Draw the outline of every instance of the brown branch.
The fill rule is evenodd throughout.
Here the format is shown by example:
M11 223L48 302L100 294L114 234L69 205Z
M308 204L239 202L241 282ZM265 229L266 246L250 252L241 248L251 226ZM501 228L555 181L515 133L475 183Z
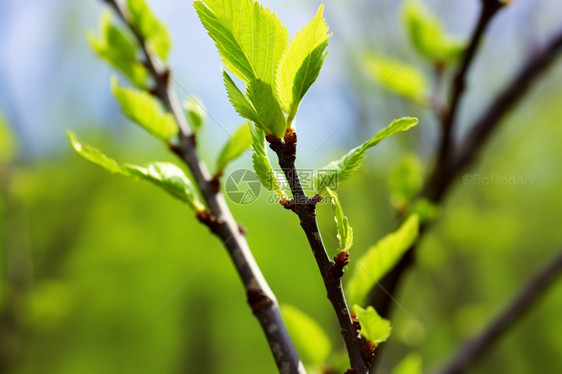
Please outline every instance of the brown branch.
M467 166L474 160L479 151L487 141L501 122L502 118L513 109L518 102L525 97L538 77L548 69L554 62L559 53L562 52L562 30L540 51L536 52L523 66L520 71L514 78L496 97L489 106L471 127L471 130L460 146L449 167L444 174L440 176L435 175L430 183L434 188L427 191L427 197L435 202L441 201L452 180Z
M322 198L318 195L311 197L307 196L303 188L295 165L297 136L293 129L288 129L283 140L271 136L267 137L271 149L277 154L280 166L285 174L293 195L293 200L281 202L285 207L296 213L300 220L300 224L308 240L322 277L327 291L327 296L332 305L337 317L346 346L352 370L357 374L366 374L368 370L361 348L361 340L352 320L342 287L341 272L342 263L338 264L331 260L324 246L316 218L316 205Z
M460 103L466 88L466 78L469 70L474 60L482 38L491 21L500 9L506 4L498 0L482 0L482 5L480 15L477 23L453 80L451 91L451 98L449 104L448 109L442 113L441 119L442 131L437 162L434 173L441 176L448 169L453 141L453 133Z
M173 151L185 162L209 209L206 215L200 215L199 219L208 225L213 233L223 242L246 289L248 303L260 323L265 334L279 371L283 374L304 374L305 370L298 356L279 311L278 303L254 258L248 245L246 238L228 207L223 195L216 187L205 165L198 157L194 144L194 138L190 135L187 123L178 101L176 94L170 85L170 70L159 65L149 51L143 36L129 21L126 12L116 0L103 0L111 5L119 16L127 25L135 36L142 49L145 59L144 63L153 78L155 86L151 92L159 99L167 110L173 115L179 126L179 136L180 142L178 146L173 147Z
M488 353L492 345L499 339L527 312L532 308L562 273L562 251L543 268L537 272L531 280L523 287L515 298L484 330L480 335L472 339L465 344L457 351L453 357L437 374L459 374L464 372L477 362L481 357Z
M496 97L475 123L471 127L471 131L458 148L457 152L449 166L440 173L435 173L431 176L423 191L422 196L436 203L442 202L452 183L462 170L475 160L478 153L484 146L505 115L529 92L533 84L554 62L562 49L562 31L553 37L546 47L528 59L520 71L514 78ZM389 316L392 307L391 300L386 293L395 294L401 279L406 270L415 262L415 246L410 248L406 254L392 271L387 274L380 282L381 287L374 288L370 296L370 302L382 316ZM420 231L420 236L429 229L425 224ZM384 287L385 292L380 290Z

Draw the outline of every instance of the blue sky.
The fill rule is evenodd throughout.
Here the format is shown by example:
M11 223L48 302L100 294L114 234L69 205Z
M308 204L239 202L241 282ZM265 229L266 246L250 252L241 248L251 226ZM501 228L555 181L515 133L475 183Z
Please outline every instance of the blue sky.
M101 1L41 0L3 0L0 4L0 107L15 128L22 146L31 157L59 152L65 141L64 130L68 128L79 129L88 126L104 127L111 131L122 131L126 124L109 93L110 70L89 51L84 36L87 29L97 29L98 18L103 7ZM329 138L326 149L355 141L346 129L361 121L358 106L363 104L371 109L367 132L373 132L385 124L389 99L373 87L357 91L349 82L349 62L365 46L395 55L399 58L419 61L408 45L399 24L399 2L390 0L358 1L326 1L325 15L334 34L329 47L330 52L321 76L307 96L297 119L300 141L306 145L315 148ZM226 100L220 73L221 64L215 48L198 21L189 1L169 0L165 1L150 1L156 12L169 26L174 42L171 64L181 98L191 94L201 98L214 119L208 122L207 139L224 139L241 122ZM513 6L501 14L492 25L481 56L471 73L474 89L489 87L491 92L510 76L531 47L539 44L554 30L562 25L559 20L562 4L555 0L515 0ZM450 31L463 36L469 32L477 14L479 0L458 0L452 1L436 0L425 2L443 16ZM320 1L262 1L279 14L292 35L313 16ZM466 106L475 106L489 98L468 96ZM344 129L330 137L344 123ZM488 79L476 79L484 73Z

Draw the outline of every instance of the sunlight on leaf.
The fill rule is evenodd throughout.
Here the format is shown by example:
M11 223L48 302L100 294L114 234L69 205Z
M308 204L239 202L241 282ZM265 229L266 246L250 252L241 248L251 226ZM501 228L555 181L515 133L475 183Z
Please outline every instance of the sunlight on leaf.
M116 77L112 77L111 86L112 92L119 103L123 112L127 117L141 126L153 135L163 140L167 140L178 134L178 126L172 114L168 112L163 112L157 99L153 96L146 92L123 87L118 84Z
M151 182L182 201L187 203L197 212L205 211L205 207L199 200L192 184L183 171L177 166L173 164L165 162L154 162L145 167L134 165L126 164L122 166L95 148L81 143L73 132L67 130L67 135L73 148L80 156L93 163L114 174L118 174L136 179L142 179Z
M333 161L324 167L321 174L315 176L314 183L317 192L321 194L325 191L326 187L336 190L339 184L346 179L359 169L366 155L367 150L375 146L383 140L390 136L400 132L406 131L414 126L418 124L418 119L411 117L404 117L395 120L387 127L381 130L370 140L355 148L350 151L343 157L337 161Z
M287 198L282 187L282 183L278 178L271 165L267 152L265 142L265 133L258 127L251 124L250 127L252 137L254 152L252 156L254 169L263 186L269 190L272 191L278 195L280 199Z
M113 25L110 10L102 13L100 24L100 37L98 39L93 32L88 32L86 36L91 49L102 59L125 76L132 84L139 88L144 89L147 87L149 74L145 66L139 62L137 58L138 46L127 30L123 30Z
M314 19L308 24L291 40L280 61L276 79L277 81L277 95L284 110L288 115L288 121L289 127L295 116L301 101L308 90L318 77L326 55L325 51L331 34L328 34L328 26L323 17L323 12L324 6L321 4Z
M155 53L159 56L162 61L166 62L171 48L172 43L166 26L158 19L155 16L144 0L127 0L127 5L129 12L129 20L136 30L142 34L146 41L149 48L153 48Z
M112 173L121 175L130 176L129 172L121 167L116 161L108 157L96 148L83 144L77 139L76 134L70 131L67 131L67 135L69 139L71 145L76 152L81 156L92 163L93 163Z
M256 110L259 119L258 123L267 134L272 134L279 138L283 138L286 128L286 121L282 110L277 100L274 95L272 87L267 83L257 79L249 84L247 90L247 95Z
M204 206L198 199L194 188L191 182L182 170L177 166L171 163L165 162L154 162L145 167L127 164L123 166L129 173L149 182L161 188L173 196L189 204L197 213L205 210Z
M349 226L348 218L344 215L343 210L338 197L336 193L328 188L325 189L328 194L334 211L334 217L337 227L337 237L340 247L339 249L342 251L348 251L351 247L353 243L353 231L350 225Z
M358 305L353 305L353 313L358 317L361 328L361 335L376 345L377 345L385 341L389 338L391 331L391 326L390 322L379 315L371 305L365 309L362 308Z
M234 134L230 136L227 142L221 151L217 160L217 172L222 172L228 164L238 158L246 151L252 148L252 138L248 122L241 125Z
M248 84L257 78L275 87L275 72L288 40L288 32L276 15L253 0L205 0L195 2L194 6L202 23L215 43L227 69Z

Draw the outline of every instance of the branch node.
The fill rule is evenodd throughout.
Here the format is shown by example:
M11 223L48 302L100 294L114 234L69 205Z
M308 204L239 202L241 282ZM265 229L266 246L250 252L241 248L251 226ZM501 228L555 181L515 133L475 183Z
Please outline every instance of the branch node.
M309 198L307 204L312 206L314 209L316 205L322 201L323 201L323 197L319 194L315 194L313 197Z
M283 198L285 199L282 199L278 202L286 209L295 212L295 203L294 199L289 199Z
M256 314L263 308L268 306L272 304L273 302L262 290L249 288L247 290L247 300L254 314Z
M196 218L203 224L209 227L209 228L213 233L218 234L219 232L220 227L224 222L222 218L217 218L211 211L207 210L203 211L196 214Z
M372 342L369 340L362 338L362 346L361 348L363 357L367 366L367 367L371 367L372 364L374 360L375 354L376 345Z
M343 276L345 271L344 268L346 266L350 263L350 255L348 251L340 251L334 258L334 263L329 272L330 279L333 281L339 281Z
M217 171L219 172L215 173L209 183L209 185L211 189L214 193L218 193L220 190L220 178L222 177L223 173L222 171Z

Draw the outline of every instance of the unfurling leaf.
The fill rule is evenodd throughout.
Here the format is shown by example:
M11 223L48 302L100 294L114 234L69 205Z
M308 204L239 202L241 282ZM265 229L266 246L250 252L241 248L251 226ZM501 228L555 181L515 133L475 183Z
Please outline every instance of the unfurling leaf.
M412 43L416 50L424 57L435 63L444 64L448 64L455 63L461 56L465 48L465 43L446 33L443 25L439 19L433 14L418 0L406 0L403 11L404 20Z
M328 26L323 17L323 12L324 6L321 4L314 19L308 24L291 40L280 61L276 79L277 81L277 95L280 101L282 107L288 116L288 124L290 125L295 116L301 101L308 90L318 77L326 55L325 51L331 34L328 34Z
M390 322L379 315L371 305L365 309L362 308L358 305L354 305L353 310L356 317L358 317L361 328L361 335L374 344L377 345L387 340L390 335L391 330L391 326Z
M153 49L154 51L162 61L166 62L171 48L171 40L167 28L160 20L156 18L152 11L147 5L145 0L127 0L128 15L129 21L133 26L144 38L148 47Z
M206 0L194 2L194 6L202 23L215 43L227 69L248 84L253 81L259 79L275 87L275 73L288 39L288 32L276 15L253 0Z
M98 39L93 32L88 32L86 36L92 50L102 59L125 76L134 85L139 88L144 89L147 87L149 74L145 66L139 62L137 58L138 46L128 31L120 29L113 24L111 18L111 13L108 11L102 14L100 25L100 37Z
M411 215L397 231L386 236L368 250L357 262L361 266L355 267L354 271L349 278L347 286L347 293L350 303L364 304L365 299L370 291L399 261L406 252L414 243L418 236L419 230L419 219L417 215Z
M274 95L271 85L261 80L255 80L248 85L247 91L247 95L256 110L259 119L258 123L267 134L271 134L276 136L279 138L283 138L286 128L286 121L282 110Z
M119 103L124 114L130 119L144 128L153 135L163 140L167 140L178 134L178 126L172 114L167 112L163 112L156 98L146 92L119 86L116 78L114 77L111 82L111 86L113 94Z
M340 251L348 251L351 247L353 243L353 230L349 224L348 219L344 214L338 197L336 193L328 188L326 188L326 191L329 195L334 212L336 224L337 224L337 236L340 247Z
M252 137L254 152L252 156L254 169L263 186L269 190L275 192L281 200L286 197L282 187L282 183L278 178L271 165L266 149L264 132L257 126L250 124L250 128Z
M123 168L133 175L152 183L161 188L173 196L189 204L197 213L205 210L204 206L198 199L194 188L191 182L182 170L177 166L171 163L165 162L154 162L145 167L133 165L124 165Z
M390 136L399 132L405 131L418 124L418 119L411 117L402 117L404 118L394 120L389 126L379 131L372 139L353 149L347 153L344 157L337 161L333 161L323 168L320 176L315 176L315 188L318 193L324 193L326 188L337 189L337 184L342 182L359 169L366 155L365 154L367 150L375 146L383 140Z
M70 131L67 131L67 135L69 139L71 145L76 152L81 156L92 163L97 165L110 172L115 174L119 174L127 176L131 176L130 175L127 170L123 169L116 161L108 157L96 148L83 144L77 139L76 134Z
M321 327L316 321L295 307L288 305L282 305L280 309L284 321L295 345L298 351L302 356L304 362L309 365L325 364L331 353L332 349L330 340Z
M207 113L203 104L201 100L191 97L184 102L183 107L187 114L188 121L194 133L199 133L203 128L206 119Z
M388 181L389 188L391 192L391 199L392 203L396 209L401 210L407 207L410 202L414 199L422 187L423 181L423 169L420 161L415 155L409 154L402 158L390 174Z
M193 186L188 178L182 170L174 164L163 162L154 162L145 167L133 165L120 165L114 160L108 157L96 148L81 143L73 132L67 130L67 135L73 148L80 156L93 163L112 173L134 178L146 180L156 185L177 198L189 204L195 211L200 212L205 210L205 206L198 199Z
M228 164L236 159L252 147L252 137L248 123L245 123L239 127L235 133L230 137L219 155L217 162L217 172L222 172Z
M421 355L417 353L411 353L403 359L396 365L392 371L392 374L423 374L423 363Z
M429 101L428 95L429 89L429 82L424 73L415 66L410 64L386 57L370 54L365 58L365 65L367 72L372 80L383 88L397 95L416 102L423 105L427 105Z
M223 76L228 96L231 103L235 109L242 117L251 121L262 129L267 135L274 135L279 138L282 138L285 132L285 119L282 111L274 96L270 85L262 81L257 80L252 82L248 85L247 96L242 93L227 73L223 70Z

